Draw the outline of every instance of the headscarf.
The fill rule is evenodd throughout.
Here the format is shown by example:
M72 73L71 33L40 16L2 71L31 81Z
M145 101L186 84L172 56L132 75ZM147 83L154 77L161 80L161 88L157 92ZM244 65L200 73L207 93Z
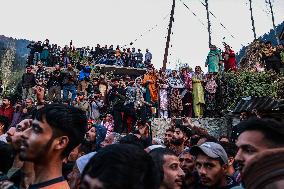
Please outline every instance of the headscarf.
M106 136L107 130L105 127L99 124L94 124L94 126L96 129L96 149L97 151L100 147L101 142L103 142Z

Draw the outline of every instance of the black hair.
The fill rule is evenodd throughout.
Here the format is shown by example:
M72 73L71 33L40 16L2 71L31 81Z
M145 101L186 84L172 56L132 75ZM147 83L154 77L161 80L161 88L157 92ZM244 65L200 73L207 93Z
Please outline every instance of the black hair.
M172 128L168 128L167 130L166 128L166 132L174 132L174 129Z
M83 153L84 154L90 153L89 149L87 145L83 143L81 143L81 145L79 147L79 151Z
M185 134L187 138L190 139L190 138L192 134L192 132L190 128L186 126L178 124L177 124L175 128L179 128L184 134L184 136Z
M14 160L15 154L12 147L4 142L2 141L0 141L0 172L1 172L5 174L6 174L11 167L12 167Z
M4 127L3 130L6 134L7 131L9 126L9 119L5 116L0 115L0 123L2 123Z
M192 146L197 145L198 141L199 141L200 137L199 135L193 135L190 139L190 146Z
M187 154L191 154L190 151L190 149L188 148L184 149L179 155L179 156L182 155Z
M83 141L87 126L87 118L83 111L77 108L60 104L50 104L52 105L47 105L38 111L35 117L38 121L42 121L45 120L49 124L53 131L53 137L57 137L65 135L69 137L69 142L67 146L64 150L62 154L62 158L68 156L71 151Z
M218 143L218 141L215 137L208 134L203 134L205 135L200 135L199 138L199 140L203 138L207 139L206 140L205 142L213 142Z
M125 136L120 139L119 142L121 144L131 144L136 146L142 149L144 149L144 145L142 140L139 139L136 135L132 134L129 134Z
M164 156L168 155L172 156L176 156L175 152L167 148L158 148L154 149L149 153L153 160L157 169L159 170L159 174L160 182L162 182L164 177L164 173L163 168L164 162L165 164Z
M219 142L219 143L224 149L228 156L229 157L235 157L237 153L238 149L238 148L235 143L229 142Z
M12 97L10 96L5 96L1 99L6 99L10 101L12 105Z
M158 173L157 175L158 170L155 168L154 163L151 157L143 150L136 146L127 144L113 144L99 150L97 154L93 156L86 166L82 174L81 180L86 175L97 179L103 183L105 189L126 189L124 188L133 189L155 189L159 187Z
M269 142L272 147L283 147L284 145L284 123L279 121L277 121L274 119L270 119L250 118L250 119L243 121L236 126L238 131L238 136L242 133L246 131L257 131L261 132L264 136L265 139Z
M228 139L229 140L231 139L229 137L225 135L221 135L219 138L219 141L224 138Z

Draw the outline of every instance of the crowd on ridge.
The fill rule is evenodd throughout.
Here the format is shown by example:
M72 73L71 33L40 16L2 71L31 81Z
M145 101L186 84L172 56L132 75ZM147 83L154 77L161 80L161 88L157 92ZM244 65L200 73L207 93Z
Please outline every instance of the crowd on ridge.
M283 168L284 126L283 120L279 119L254 117L246 118L233 128L233 132L227 136L213 137L206 130L196 126L190 121L191 117L201 117L215 114L219 111L216 107L218 86L215 79L220 71L238 71L234 52L227 44L223 53L215 46L211 46L206 63L209 72L205 74L198 65L194 71L184 68L168 73L164 71L155 69L152 62L147 63L147 72L142 76L135 78L128 76L109 78L105 74L100 74L95 77L91 75L92 65L98 63L84 58L78 62L69 57L59 57L60 61L50 67L41 54L35 53L29 57L25 73L22 78L22 97L14 105L10 96L3 96L0 111L0 188L7 189L24 188L59 188L124 189L215 189L244 188L249 189L282 188L284 175ZM151 117L172 118L171 127L167 129L162 139L152 138L151 127ZM181 122L175 121L178 117L183 117Z
M76 66L82 61L86 61L95 64L115 65L116 66L124 67L145 68L150 64L152 59L152 55L148 48L146 50L145 55L143 55L141 49L136 50L135 48L121 48L118 44L115 49L113 45L108 46L106 45L101 47L99 43L95 48L87 46L88 47L77 48L73 45L73 41L71 40L69 45L62 47L56 44L50 44L48 38L43 42L40 41L36 42L32 41L27 47L30 51L27 62L28 65L35 65L40 60L45 66L50 67L54 67L57 63L62 67L66 67L68 63L70 63Z

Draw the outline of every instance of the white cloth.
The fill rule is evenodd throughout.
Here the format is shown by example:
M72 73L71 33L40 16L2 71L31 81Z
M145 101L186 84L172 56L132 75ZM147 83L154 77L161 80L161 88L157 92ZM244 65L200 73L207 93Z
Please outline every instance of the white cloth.
M7 138L7 134L2 134L0 137L0 141L2 141L6 143L7 143L6 136Z

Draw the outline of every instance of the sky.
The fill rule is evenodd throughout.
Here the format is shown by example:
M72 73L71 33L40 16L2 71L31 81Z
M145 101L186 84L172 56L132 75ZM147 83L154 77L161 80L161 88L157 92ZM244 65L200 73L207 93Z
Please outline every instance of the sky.
M51 43L56 43L62 46L69 43L72 38L75 47L90 46L97 46L95 44L120 46L140 48L144 54L147 47L153 55L153 64L158 68L162 67L167 33L167 28L169 23L172 0L50 0L46 1L38 0L1 0L0 16L1 20L0 35L3 35L20 39L39 40L44 41L47 37ZM206 71L204 66L208 50L208 38L206 12L205 8L202 4L203 0L176 0L176 5L167 68L175 68L177 63L186 63L193 68L199 64ZM222 48L222 42L224 41L229 44L237 53L242 46L250 43L253 39L248 0L208 0L209 4L209 9L216 17L210 16L212 28L212 43ZM255 22L257 37L262 35L267 32L272 28L272 24L270 10L264 0L252 0L253 4L253 13ZM284 19L284 0L271 0L273 5L273 9L275 16L275 25L281 23ZM221 28L220 22L228 29ZM190 9L189 11L183 4L184 2ZM134 42L131 47L130 42ZM233 34L234 38L229 35Z

